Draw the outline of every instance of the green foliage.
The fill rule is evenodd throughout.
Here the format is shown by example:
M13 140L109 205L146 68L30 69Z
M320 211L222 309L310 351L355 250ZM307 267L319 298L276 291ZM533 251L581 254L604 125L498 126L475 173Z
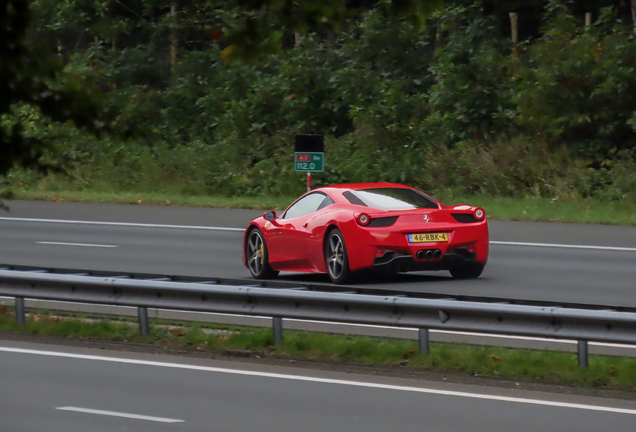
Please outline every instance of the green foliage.
M309 0L237 0L238 6L258 13L247 14L226 30L227 34L223 39L228 45L223 54L231 59L248 60L257 60L264 54L272 53L280 54L280 42L284 29L300 33L338 30L344 19L354 16L354 11L348 10L347 3L339 0L323 0L319 1ZM393 16L402 18L409 22L415 31L421 31L425 26L425 19L443 4L442 0L381 0L375 4L377 10L386 16Z
M511 44L500 36L493 17L485 17L480 14L475 4L474 5L469 7L458 7L447 11L447 15L440 20L440 30L447 30L459 19L470 23L461 31L451 36L447 44L439 49L432 69L434 74L435 82L429 93L428 106L430 113L424 125L433 137L451 144L468 139L491 138L502 131L513 132L512 125L515 109L511 96L515 93L508 79L510 62Z
M556 14L548 21L542 38L530 48L528 65L519 67L517 95L519 124L551 142L566 142L575 153L599 162L619 155L620 150L636 148L636 139L633 126L633 114L636 109L636 41L631 26L616 21L611 9L605 9L594 27L586 29L578 28L570 15L562 12Z
M210 34L214 40L221 37L227 46L220 58L256 59L268 52L280 52L280 39L285 29L300 32L337 29L347 14L345 5L337 0L314 1L310 0L237 0L235 9L218 7L214 2L200 1L180 2L181 10L177 13L176 2L165 0L134 0L125 4L116 0L87 1L83 0L6 0L0 6L0 26L3 30L0 47L0 175L4 175L15 164L43 169L42 157L46 142L24 133L21 118L15 115L13 105L23 104L35 107L50 121L62 123L68 122L95 135L106 132L129 132L130 118L118 116L94 86L86 86L87 81L100 81L112 88L119 86L167 87L170 82L170 76L154 55L153 47L171 46L171 70L176 69L174 58L179 40L183 40L190 51L206 49L210 43L194 43L194 39L201 39L201 33ZM392 15L402 16L420 25L434 7L440 4L441 0L401 0L397 2L380 2L381 9ZM74 45L75 49L84 48L78 56L72 55L77 74L64 73L62 59L71 57L65 52ZM59 59L49 59L56 48ZM47 41L36 45L27 43L37 40ZM184 25L177 30L177 21ZM57 48L51 43L57 39Z
M62 73L63 65L59 60L51 60L45 51L33 48L26 43L28 25L30 18L29 4L22 0L8 0L0 3L0 28L4 29L0 40L0 104L0 175L4 174L15 164L21 164L25 166L41 167L40 159L46 144L35 135L25 132L23 121L30 122L30 118L22 118L20 111L24 114L25 106L36 108L38 112L29 115L44 116L50 120L62 123L69 122L94 134L112 129L113 114L99 92L84 87L82 83Z
M204 2L180 2L173 17L169 1L128 2L125 9L116 1L104 2L32 0L39 9L29 36L60 40L65 67L55 77L102 91L102 106L113 105L118 113L116 126L141 128L147 133L127 143L111 136L98 140L64 118L54 117L28 103L13 103L1 122L3 131L18 127L22 138L52 143L30 157L67 175L66 187L76 191L139 192L190 195L294 196L304 190L303 176L292 171L292 145L294 133L325 133L327 149L326 173L315 175L315 184L360 181L393 181L411 184L435 194L462 196L489 194L500 197L536 197L615 200L634 199L636 135L636 40L630 26L606 8L591 28L583 28L562 4L550 1L541 36L513 47L496 16L485 14L481 5L457 0L432 15L424 32L416 20L405 18L416 4L431 5L436 2L405 2L406 9L390 12L402 2L383 2L355 17L331 2L295 10L285 1L249 2L248 8ZM63 187L58 175L50 182L36 173L15 169L7 178L5 184L52 189ZM259 52L259 64L248 65L226 61L232 37L250 39L234 51L240 59ZM275 41L277 55L266 55L265 44ZM307 30L297 42L286 40L296 30ZM88 119L94 116L90 106L78 105ZM267 5L278 11L267 17L260 11ZM176 45L177 63L171 64L171 51ZM259 25L250 29L244 26L252 20ZM517 3L537 7L537 1Z

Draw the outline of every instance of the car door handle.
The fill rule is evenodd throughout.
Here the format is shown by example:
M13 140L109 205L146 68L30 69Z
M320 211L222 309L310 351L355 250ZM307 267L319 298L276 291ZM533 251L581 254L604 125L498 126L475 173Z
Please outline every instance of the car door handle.
M305 229L308 225L308 223L305 223L303 226Z

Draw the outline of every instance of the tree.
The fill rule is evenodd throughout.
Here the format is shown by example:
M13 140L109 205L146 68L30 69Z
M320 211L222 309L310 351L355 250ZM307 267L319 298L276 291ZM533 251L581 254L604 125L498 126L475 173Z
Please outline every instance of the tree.
M31 18L30 9L30 0L3 0L0 4L0 110L0 176L4 175L15 165L45 169L40 159L46 146L46 141L25 134L20 116L20 108L27 107L35 108L43 116L54 122L71 122L76 126L96 134L131 132L122 123L117 121L117 113L110 107L100 92L65 74L63 62L51 51L29 45L26 37ZM223 57L244 60L253 60L263 53L277 51L283 29L289 29L301 33L311 30L337 29L357 4L351 0L237 0L237 5L246 11L245 18L238 27L225 31L224 40L228 44ZM405 17L420 28L433 9L441 4L441 0L371 0L373 6L383 8L387 13ZM143 2L145 7L162 6L168 0L148 0ZM182 0L182 3L201 4L212 4L214 0Z
M237 0L237 6L256 13L244 19L242 23L229 31L225 38L228 46L224 52L224 57L245 60L254 60L265 52L277 52L280 46L280 40L283 29L290 29L297 33L304 33L308 31L337 30L345 18L361 8L375 7L383 9L387 14L406 18L418 30L423 30L426 18L442 5L443 0L317 0Z
M39 159L45 144L37 139L24 136L19 114L15 110L20 105L30 105L38 108L43 115L60 122L72 121L78 126L97 134L110 128L109 122L113 120L114 114L109 110L100 93L83 87L81 83L66 77L62 74L63 64L59 60L51 57L50 53L27 46L25 39L30 17L28 1L24 0L5 0L0 5L0 91L0 159L0 175L4 174L15 164L40 167Z

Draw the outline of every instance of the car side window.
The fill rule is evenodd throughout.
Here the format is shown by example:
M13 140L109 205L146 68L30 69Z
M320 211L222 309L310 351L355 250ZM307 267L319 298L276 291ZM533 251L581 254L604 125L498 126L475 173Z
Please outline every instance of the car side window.
M313 193L304 197L291 206L285 213L281 219L289 219L306 215L316 211L321 207L322 203L326 200L327 196L321 193Z
M328 196L327 195L318 208L318 210L320 210L326 207L335 203L333 199L330 197Z

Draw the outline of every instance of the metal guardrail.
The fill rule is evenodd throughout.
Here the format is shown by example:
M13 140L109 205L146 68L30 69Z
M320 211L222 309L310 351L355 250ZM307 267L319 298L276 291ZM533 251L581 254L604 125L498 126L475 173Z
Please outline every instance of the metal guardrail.
M277 288L223 285L214 281L178 282L162 279L132 279L125 277L107 277L10 270L0 270L0 295L16 298L16 321L20 324L26 323L24 298L137 307L141 334L147 335L149 331L147 308L264 316L272 316L275 344L283 344L283 318L287 318L419 328L420 353L429 353L428 330L433 329L578 340L579 367L587 367L588 361L587 341L636 344L636 313L619 311L478 302L449 299L414 298L398 295L311 291L303 287Z
M301 289L308 291L333 293L342 292L360 294L380 295L427 299L437 299L466 301L486 303L504 303L520 305L573 308L595 310L605 310L610 309L626 312L636 312L636 307L614 305L588 304L570 302L533 300L517 298L506 298L475 295L464 293L460 294L440 293L412 290L413 285L406 285L403 291L392 288L382 289L382 281L375 278L368 280L376 285L372 287L365 287L363 278L360 284L350 285L336 285L329 283L321 282L321 275L314 274L294 275L292 280L281 277L271 280L257 280L250 278L201 277L170 274L155 274L131 272L59 268L33 266L0 264L0 270L29 271L42 273L93 276L119 278L125 278L139 280L161 280L177 282L196 283L251 287ZM402 275L409 281L409 275ZM390 277L387 281L394 281Z

